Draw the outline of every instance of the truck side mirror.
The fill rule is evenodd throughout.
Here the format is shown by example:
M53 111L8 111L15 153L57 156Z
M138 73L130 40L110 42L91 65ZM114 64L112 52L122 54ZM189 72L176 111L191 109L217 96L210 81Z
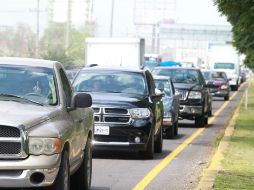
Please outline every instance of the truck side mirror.
M71 106L68 109L68 111L71 111L75 109L76 108L86 108L91 106L92 104L92 98L90 94L84 93L75 93L72 98Z

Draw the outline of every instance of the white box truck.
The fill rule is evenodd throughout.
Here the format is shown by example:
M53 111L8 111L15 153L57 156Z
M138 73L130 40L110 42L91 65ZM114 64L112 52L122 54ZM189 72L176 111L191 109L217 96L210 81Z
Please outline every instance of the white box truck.
M115 66L121 66L130 67L143 68L144 64L144 59L145 43L144 39L138 38L86 38L86 51L85 62L87 66L91 65L108 66L112 67Z
M230 81L229 82L231 87L233 91L237 91L240 84L241 79L240 74L240 57L238 53L234 47L230 44L211 44L209 47L210 65L210 69L216 71L224 71Z

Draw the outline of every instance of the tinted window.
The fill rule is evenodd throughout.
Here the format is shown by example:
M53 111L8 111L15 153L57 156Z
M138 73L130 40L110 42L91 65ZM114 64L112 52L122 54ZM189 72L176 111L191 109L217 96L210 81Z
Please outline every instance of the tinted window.
M68 78L67 77L62 69L60 69L60 74L62 83L65 96L66 100L66 103L69 107L71 100L72 94L72 90L70 85L69 82Z
M201 84L201 81L199 73L197 70L179 69L155 69L153 72L153 74L157 75L166 76L170 77L173 83L178 83L195 84Z
M9 94L18 96L22 97L44 104L52 105L56 105L58 101L56 92L55 79L53 69L38 67L18 66L0 65L0 94Z
M168 80L155 80L155 84L157 89L162 90L165 94L167 96L171 97L172 95L172 91L170 83Z
M214 80L218 80L222 81L227 80L226 74L221 72L212 72L211 74L211 78Z
M147 88L144 77L142 74L129 72L116 72L118 71L110 72L100 72L96 71L92 72L80 71L73 84L74 87L76 91L100 92L113 93L119 93L138 94L142 95L147 94Z
M205 80L210 80L211 79L210 72L202 72L202 74Z

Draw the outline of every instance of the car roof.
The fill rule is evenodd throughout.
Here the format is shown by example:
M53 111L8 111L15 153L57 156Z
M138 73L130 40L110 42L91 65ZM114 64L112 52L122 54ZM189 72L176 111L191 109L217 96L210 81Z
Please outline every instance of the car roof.
M139 73L143 73L147 70L142 70L138 68L127 67L115 66L113 67L115 68L110 67L100 66L94 66L92 67L85 67L81 70L84 71L119 71L128 72Z
M195 68L191 68L179 67L165 66L158 66L160 67L156 67L152 70L159 69L163 69L167 70L168 69L172 69L177 70L175 69L180 70L193 70L198 71L201 69Z
M26 66L31 66L40 67L53 68L53 67L56 62L56 61L45 60L41 59L26 58L10 57L0 57L0 65L9 65Z

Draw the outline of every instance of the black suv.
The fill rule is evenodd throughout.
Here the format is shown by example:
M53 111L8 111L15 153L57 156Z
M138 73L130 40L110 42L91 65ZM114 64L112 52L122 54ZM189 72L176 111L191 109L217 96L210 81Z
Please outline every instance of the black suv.
M184 119L195 120L195 126L200 127L204 127L208 122L208 117L212 112L212 100L211 95L200 70L191 68L182 68L162 67L158 67L153 70L153 74L158 75L166 76L170 77L176 89L176 93L180 95L180 118Z
M107 150L110 149L125 150L123 149L140 151L144 157L151 159L154 152L162 152L162 146L163 142L162 135L162 126L163 112L162 93L155 93L155 84L152 76L149 71L138 70L119 68L105 68L95 66L97 67L84 68L79 72L73 82L74 89L79 92L90 92L93 99L93 107L95 112L94 116L95 123L94 140L93 145L96 150L101 149Z

